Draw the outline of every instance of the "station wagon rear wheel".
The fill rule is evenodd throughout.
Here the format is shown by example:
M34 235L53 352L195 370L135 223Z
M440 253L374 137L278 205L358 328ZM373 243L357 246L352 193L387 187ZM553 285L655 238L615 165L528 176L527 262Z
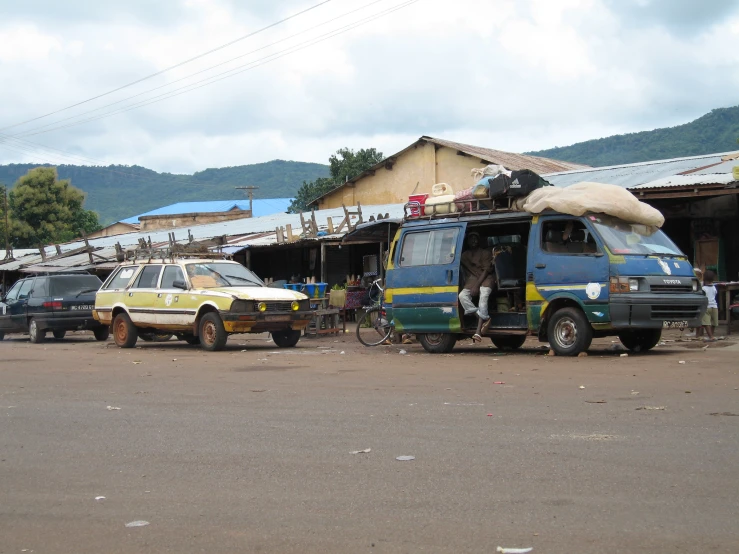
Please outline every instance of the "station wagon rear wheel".
M433 333L431 334L421 334L417 335L419 341L425 350L430 353L447 353L451 351L456 343L456 337L449 333Z
M210 351L218 351L224 349L227 339L227 335L222 321L219 315L214 312L209 312L201 318L199 333L200 337L200 342L203 349Z
M552 349L558 356L576 356L589 348L593 337L593 329L581 310L567 307L556 311L548 322L548 338Z
M37 344L43 342L46 336L46 331L40 329L36 320L32 318L29 323L29 336L30 342Z
M117 346L121 348L131 348L135 346L138 338L138 333L136 328L131 321L129 316L124 312L117 314L114 319L112 325L114 340Z

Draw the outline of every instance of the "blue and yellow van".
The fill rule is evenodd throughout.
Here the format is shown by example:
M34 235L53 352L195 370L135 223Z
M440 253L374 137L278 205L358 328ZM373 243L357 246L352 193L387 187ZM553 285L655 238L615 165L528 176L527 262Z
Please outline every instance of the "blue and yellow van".
M472 336L477 329L477 316L464 316L457 297L465 280L461 263L466 236L473 232L479 234L481 247L492 250L497 284L488 302L491 323L484 334L499 348L516 349L523 345L527 335L535 335L543 342L549 342L557 355L574 356L588 349L594 337L617 336L627 349L645 352L659 343L663 327L699 326L707 301L688 259L660 229L626 222L604 214L588 214L579 217L551 212L540 215L509 211L449 216L406 217L398 226L388 252L384 294L389 316L397 331L416 334L425 349L433 353L449 352L460 338Z

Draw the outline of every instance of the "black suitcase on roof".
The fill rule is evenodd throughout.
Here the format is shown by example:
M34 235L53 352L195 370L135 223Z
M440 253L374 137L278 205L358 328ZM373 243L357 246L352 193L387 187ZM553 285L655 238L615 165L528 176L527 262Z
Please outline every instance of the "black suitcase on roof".
M546 186L550 186L550 184L533 171L526 169L522 170L512 171L508 193L507 195L511 197L521 197L529 195L533 191Z
M489 199L495 199L507 196L510 192L511 182L511 178L504 174L499 174L499 175L488 180L489 186Z

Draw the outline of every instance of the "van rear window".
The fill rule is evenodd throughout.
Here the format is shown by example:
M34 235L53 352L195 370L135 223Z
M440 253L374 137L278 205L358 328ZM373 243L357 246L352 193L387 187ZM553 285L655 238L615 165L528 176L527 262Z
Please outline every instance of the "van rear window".
M438 229L440 230L407 233L404 237L400 255L400 266L443 265L452 263L454 259L459 230L458 228Z

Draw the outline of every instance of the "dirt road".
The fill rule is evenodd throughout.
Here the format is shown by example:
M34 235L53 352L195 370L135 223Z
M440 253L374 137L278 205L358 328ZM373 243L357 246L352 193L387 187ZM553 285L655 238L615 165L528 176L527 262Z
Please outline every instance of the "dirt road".
M1 553L236 552L305 553L495 552L497 547L534 547L533 553L714 552L739 553L739 345L724 341L705 349L698 343L668 343L649 354L622 357L609 340L598 341L587 358L550 357L532 340L520 353L503 353L488 346L460 343L450 355L427 355L419 345L362 348L352 338L303 339L295 349L279 350L266 335L231 337L227 351L210 354L178 342L144 344L126 351L76 333L65 340L35 345L18 336L0 342L0 549ZM133 521L148 521L145 527L125 527Z

